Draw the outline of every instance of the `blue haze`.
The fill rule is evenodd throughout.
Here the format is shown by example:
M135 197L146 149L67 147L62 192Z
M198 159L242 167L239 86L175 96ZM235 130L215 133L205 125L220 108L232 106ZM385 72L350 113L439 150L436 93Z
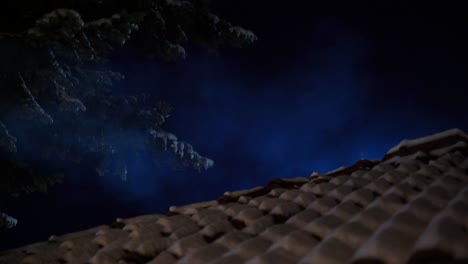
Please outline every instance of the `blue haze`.
M451 63L450 45L439 50L431 48L414 50L402 48L395 51L372 33L356 29L335 19L324 19L317 23L301 27L301 36L297 37L295 32L284 33L280 38L272 31L262 31L263 24L259 24L259 44L237 51L227 50L216 56L194 51L184 63L157 63L144 59L130 50L119 53L113 67L126 74L126 79L116 87L126 91L146 91L174 105L175 110L166 127L181 139L192 144L199 153L214 159L216 167L201 173L192 170L174 171L169 168L153 166L149 157L134 158L129 161L129 179L125 183L114 177L96 177L92 168L71 169L64 184L55 188L48 194L21 198L7 208L9 214L19 217L18 227L2 235L1 248L47 239L50 234L59 234L111 222L117 217L126 217L150 213L166 213L169 206L216 199L226 191L244 189L266 184L272 178L307 177L314 171L323 172L350 165L360 159L381 159L387 150L405 138L415 138L455 127L468 130L468 118L463 88L468 82L460 66ZM375 58L383 58L386 69L373 62ZM141 136L125 130L120 136L136 137ZM466 54L457 54L461 60L466 60Z

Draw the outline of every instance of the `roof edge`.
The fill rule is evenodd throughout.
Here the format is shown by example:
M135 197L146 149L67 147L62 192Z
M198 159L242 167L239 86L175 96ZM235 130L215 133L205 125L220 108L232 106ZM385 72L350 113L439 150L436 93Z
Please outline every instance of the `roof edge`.
M461 141L462 142L468 143L468 136L463 130L456 128L448 130L425 137L410 140L406 139L402 141L397 145L389 150L383 158L383 162L397 156L408 156L416 153L420 151L428 153L434 150L443 148L451 146Z

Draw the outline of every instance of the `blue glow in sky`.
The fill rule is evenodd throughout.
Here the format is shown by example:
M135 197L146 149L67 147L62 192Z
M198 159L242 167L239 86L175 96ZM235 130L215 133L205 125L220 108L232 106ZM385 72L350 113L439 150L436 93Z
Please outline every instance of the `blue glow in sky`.
M273 178L308 176L314 171L325 172L350 165L360 159L381 159L389 149L405 138L415 138L455 127L468 131L468 114L466 109L467 66L468 54L453 25L425 19L422 28L420 20L410 16L399 16L397 20L385 19L365 10L352 16L339 13L335 16L306 16L292 7L274 6L260 18L253 15L261 9L262 1L226 1L220 9L231 20L238 21L255 30L261 39L256 45L240 50L222 50L219 57L195 51L184 63L157 63L142 58L130 51L122 51L115 63L115 69L125 73L127 78L118 86L125 91L147 91L175 106L175 111L166 127L181 139L190 143L203 155L215 159L215 167L202 173L190 170L174 171L169 168L152 166L149 157L135 157L129 161L129 179L125 183L114 177L95 178L92 168L82 168L78 171L72 171L64 184L55 188L48 194L22 198L6 211L19 218L19 226L3 235L12 245L46 239L51 234L58 234L102 224L108 224L116 218L151 213L166 213L169 206L216 199L226 191L244 189L266 184ZM234 5L244 12L233 19L228 11ZM124 130L119 136L139 136ZM445 28L449 28L455 33L451 36ZM374 23L362 22L364 18ZM45 227L37 230L37 225Z

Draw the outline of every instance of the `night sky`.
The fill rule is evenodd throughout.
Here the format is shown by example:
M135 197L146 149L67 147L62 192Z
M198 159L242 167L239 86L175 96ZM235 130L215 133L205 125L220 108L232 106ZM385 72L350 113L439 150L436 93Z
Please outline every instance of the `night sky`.
M253 30L260 39L254 45L240 49L222 48L217 55L193 47L185 62L176 63L158 62L146 59L136 51L124 49L114 55L112 67L127 76L118 87L126 90L147 91L172 104L176 109L166 128L193 145L198 152L215 160L215 167L200 173L191 170L175 171L167 167L154 167L146 159L134 159L129 166L129 180L125 183L114 177L97 177L92 168L69 169L65 182L47 193L21 197L6 205L5 212L19 219L17 228L0 231L0 249L16 247L57 235L112 222L117 218L153 213L166 213L169 206L216 199L225 192L264 185L273 178L308 176L314 171L325 172L351 164L360 159L381 159L388 150L405 138L415 138L455 127L468 131L467 89L468 85L468 17L461 13L462 7L439 2L437 6L398 4L387 1L361 1L359 5L340 1L314 1L212 0L212 11L225 19Z

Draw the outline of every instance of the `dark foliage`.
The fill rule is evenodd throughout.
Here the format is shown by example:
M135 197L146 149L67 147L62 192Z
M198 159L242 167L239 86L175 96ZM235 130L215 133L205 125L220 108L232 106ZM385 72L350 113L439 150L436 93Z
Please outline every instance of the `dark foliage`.
M170 152L170 163L178 166L208 169L215 164L212 160L198 154L191 145L178 139L174 134L164 130L163 126L173 109L167 102L158 102L145 94L120 93L113 90L113 84L124 78L124 73L109 71L110 54L121 47L137 50L153 58L174 61L186 59L186 45L197 45L215 52L220 45L226 44L238 47L254 42L257 38L252 32L231 24L210 12L206 1L152 0L117 1L111 0L60 0L42 1L20 0L11 2L11 7L0 10L0 103L0 140L2 176L0 183L0 194L12 196L37 191L43 191L59 181L60 177L48 174L40 175L18 161L17 156L23 149L31 152L40 159L81 161L84 157L95 156L97 174L114 174L125 180L127 176L126 158L128 154L152 153L156 160L162 160L165 152ZM29 140L32 133L35 140Z

